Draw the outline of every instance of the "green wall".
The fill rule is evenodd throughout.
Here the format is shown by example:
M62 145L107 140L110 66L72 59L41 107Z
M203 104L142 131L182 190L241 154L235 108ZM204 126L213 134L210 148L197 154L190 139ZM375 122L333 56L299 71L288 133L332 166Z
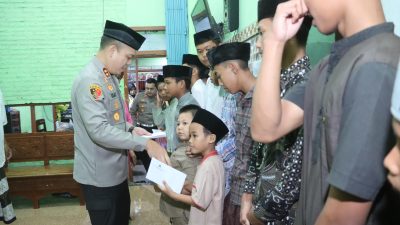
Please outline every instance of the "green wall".
M21 0L17 1L5 0L0 0L0 87L4 95L6 104L10 104L50 102L62 102L70 100L70 89L73 79L87 62L96 54L104 25L106 19L122 22L130 26L165 26L165 0L68 0ZM308 51L314 63L328 52L333 37L320 35L315 28L310 32ZM238 32L257 21L257 0L239 0L240 20ZM400 25L400 15L398 11L400 4L399 0L384 0L383 3L388 20ZM217 23L223 22L223 0L208 0L213 15ZM190 18L190 14L197 0L188 0L189 24L189 52L196 53L193 41L194 30ZM24 131L30 131L30 111L26 108L20 110L24 114L22 119ZM141 61L142 65L153 65L165 62L165 59L146 59ZM38 107L36 114L37 118L47 117L51 114L48 108L42 109ZM396 26L396 31L399 35L400 26ZM51 120L46 125L51 130ZM231 37L235 32L225 35Z
M106 19L122 22L130 26L156 26L165 25L164 0L80 0L22 0L16 1L0 0L0 88L3 92L6 104L58 102L70 101L70 89L74 78L82 68L97 52L104 25ZM52 122L45 118L52 118L51 107L37 107L36 112L37 119L42 118L46 119L47 130L52 130ZM30 112L28 107L20 108L22 131L30 132Z
M308 44L307 48L311 61L313 65L317 63L321 58L329 53L330 46L334 39L333 35L327 36L319 33L317 29L313 27L310 32ZM250 25L257 21L257 6L258 0L239 0L239 27L237 31L232 32L225 35L224 39L227 40L231 38L235 34L243 30ZM210 10L217 23L223 22L224 18L223 19L224 6L222 0L208 0ZM193 39L194 31L193 23L188 23L190 24L189 31L189 52L195 55L196 51ZM188 0L188 11L190 14L197 0ZM192 21L189 14L189 21Z

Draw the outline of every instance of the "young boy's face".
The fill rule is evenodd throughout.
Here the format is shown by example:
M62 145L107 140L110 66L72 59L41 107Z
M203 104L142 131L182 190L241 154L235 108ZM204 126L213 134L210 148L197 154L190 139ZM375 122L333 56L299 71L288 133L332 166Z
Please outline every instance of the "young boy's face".
M168 77L164 79L166 94L172 97L176 97L178 88L178 83L174 77Z
M210 41L205 42L196 46L197 54L202 64L208 68L210 67L210 64L207 57L207 52L211 49L215 47L217 47L217 45L214 41L210 40Z
M192 154L200 154L204 155L204 153L208 150L209 146L209 144L213 143L212 134L205 134L203 126L197 123L191 123L189 129L190 133L190 137L189 142ZM214 142L215 144L215 139Z
M395 120L393 122L393 128L395 132L397 139L397 144L389 153L385 158L384 163L385 166L388 170L388 178L389 182L393 185L393 187L400 191L400 122Z
M180 141L188 141L190 137L189 131L189 127L191 122L193 118L193 116L191 112L184 112L179 114L177 123L177 127L176 129L177 135Z
M233 64L228 62L227 62L216 65L214 68L214 70L218 79L219 85L223 86L223 88L227 91L232 94L236 93L240 91L238 81L238 74L233 71L237 72L238 68L237 67L235 68Z

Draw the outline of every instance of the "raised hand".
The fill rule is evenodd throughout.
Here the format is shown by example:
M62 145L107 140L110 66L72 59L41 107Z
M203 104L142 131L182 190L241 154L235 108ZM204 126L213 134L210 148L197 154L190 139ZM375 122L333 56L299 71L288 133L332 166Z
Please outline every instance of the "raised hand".
M305 17L308 13L308 9L303 0L293 0L279 4L275 13L273 20L272 26L264 30L270 31L267 35L263 35L263 39L272 39L279 42L285 42L295 36L299 29Z

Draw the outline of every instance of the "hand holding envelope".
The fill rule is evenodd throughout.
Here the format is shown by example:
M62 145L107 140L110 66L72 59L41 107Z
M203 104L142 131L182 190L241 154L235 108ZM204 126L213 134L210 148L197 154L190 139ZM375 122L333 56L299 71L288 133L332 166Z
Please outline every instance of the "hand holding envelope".
M165 164L154 158L152 158L146 177L146 179L147 179L159 185L160 189L164 191L165 190L169 190L164 187L164 181L168 184L169 188L176 193L180 194L184 184L186 176L187 175L183 173L166 164Z

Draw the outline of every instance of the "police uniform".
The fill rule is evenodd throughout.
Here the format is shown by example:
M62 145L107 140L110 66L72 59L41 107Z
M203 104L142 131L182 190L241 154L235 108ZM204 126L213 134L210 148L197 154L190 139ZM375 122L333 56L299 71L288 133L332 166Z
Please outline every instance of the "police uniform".
M118 79L110 74L106 66L95 56L84 68L74 80L71 93L71 104L73 109L74 137L75 148L73 177L82 187L92 224L104 224L105 220L110 221L105 224L128 224L130 205L130 200L127 182L128 171L127 162L127 149L134 149L142 152L147 142L145 138L131 134L131 125L126 122L123 101L119 90ZM107 21L105 26L104 35L122 42L135 49L139 48L144 41L144 37L122 24Z

